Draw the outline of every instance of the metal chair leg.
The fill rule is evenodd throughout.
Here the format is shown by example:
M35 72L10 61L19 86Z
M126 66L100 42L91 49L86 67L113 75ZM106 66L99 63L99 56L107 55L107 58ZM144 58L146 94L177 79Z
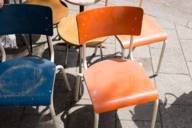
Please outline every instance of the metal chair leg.
M1 62L7 61L6 60L6 53L4 48L0 42L0 48L1 58Z
M98 46L96 46L94 52L91 56L93 57L96 56L98 48Z
M60 71L62 72L64 80L66 84L68 90L71 91L71 89L67 76L63 66L61 65L57 65L56 68L57 72Z
M69 47L67 43L66 49L65 58L64 65L66 66L68 62Z
M92 58L96 56L97 54L98 48L99 46L100 52L101 61L103 58L103 54L102 45L100 44L98 45L97 46L96 44L95 49L93 53L90 57L91 58ZM91 59L90 60L87 62L91 62Z
M108 6L108 0L105 0L105 6Z
M24 34L22 34L22 36L24 40L24 42L27 47L29 54L30 55L32 55L31 46L29 42L28 41L28 40Z
M154 128L155 126L157 115L159 102L159 99L157 99L154 104L153 113L152 117L151 126L150 128Z
M160 55L158 64L157 69L155 75L156 77L158 74L161 66L162 60L164 53L166 45L166 42L164 40L162 47Z
M79 75L77 75L76 78L75 92L75 101L78 101L79 99L80 85L81 80L81 76Z
M81 77L82 69L82 58L83 54L82 56L82 50L80 46L79 48L79 53L77 62L78 64L77 65L79 68L79 72L76 77L75 93L75 101L78 101L79 99L80 85L81 79L82 75Z
M121 55L122 59L126 58L125 55L125 50L122 46L121 49Z
M98 128L99 126L99 114L95 112L94 113L94 128Z
M51 115L53 122L55 128L57 128L56 120L55 119L56 115L54 107L54 106L53 102L54 104L53 99L53 92L55 91L52 90L51 98L50 101L51 99L49 107ZM54 88L54 87L53 86L53 88Z
M133 53L131 52L134 52L129 50L129 55L128 53L127 59L135 60L133 56Z
M100 54L102 60L103 59L103 55L102 44L99 45L100 50Z
M55 128L59 128L56 122L56 115L54 106L53 101L53 93L52 91L51 100L51 104L49 106L50 111L53 122Z
M49 109L50 109L51 117L52 117L55 128L57 128L56 120L55 119L56 115L54 105L53 99L54 91L54 82L53 85L52 89L53 88L52 90L50 102Z
M49 107L52 119L53 119L54 127L57 128L58 128L56 123L55 116L56 118L55 110L53 106L53 105L52 103Z

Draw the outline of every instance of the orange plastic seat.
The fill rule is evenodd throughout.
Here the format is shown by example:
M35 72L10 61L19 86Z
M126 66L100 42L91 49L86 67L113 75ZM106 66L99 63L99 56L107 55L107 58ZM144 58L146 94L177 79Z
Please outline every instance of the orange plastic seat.
M123 58L117 58L106 60L101 61L96 63L89 67L87 67L86 58L86 44L91 40L97 38L106 36L121 35L128 35L133 36L137 36L141 34L142 21L143 17L143 12L142 8L135 7L121 6L113 6L111 7L107 7L94 9L81 13L77 15L77 22L79 38L79 42L83 46L81 50L81 59L83 60L84 70L85 68L84 75L85 83L88 89L89 94L92 102L95 113L95 117L94 128L98 128L99 113L120 109L120 108L143 103L151 102L155 102L153 112L153 116L151 124L151 128L155 128L155 124L158 107L158 101L159 95L157 90L147 75L144 70L137 62Z
M141 66L136 62L130 60L114 59L110 59L112 60L108 60L102 61L93 65L86 70L85 75L85 79L88 89L88 91L92 100L95 112L99 113L118 109L124 107L142 103L150 102L156 100L158 97L158 93L153 84L146 74Z
M133 45L133 47L137 47L141 46L146 45L157 42L161 42L167 39L167 34L156 22L152 17L145 15L144 15L143 19L141 35L137 36L134 36ZM125 48L129 48L130 44L130 36L124 35L120 35L122 36L117 36L117 37L120 41L124 49Z

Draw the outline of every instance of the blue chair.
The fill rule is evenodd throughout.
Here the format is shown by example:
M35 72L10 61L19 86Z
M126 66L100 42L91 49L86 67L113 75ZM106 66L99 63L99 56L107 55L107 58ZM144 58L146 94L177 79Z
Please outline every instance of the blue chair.
M50 37L53 33L52 22L52 13L50 8L48 7L33 5L24 5L26 4L18 5L5 5L0 11L0 35L13 34L37 34L46 35L49 48L50 52L50 60L44 59L40 57L35 56L21 57L5 61L6 57L5 51L0 42L0 49L2 58L2 62L0 64L0 106L38 106L40 105L49 106L52 117L55 117L55 112L53 102L53 91L56 73L62 71L68 90L71 90L67 77L64 70L63 66L54 64L54 52Z

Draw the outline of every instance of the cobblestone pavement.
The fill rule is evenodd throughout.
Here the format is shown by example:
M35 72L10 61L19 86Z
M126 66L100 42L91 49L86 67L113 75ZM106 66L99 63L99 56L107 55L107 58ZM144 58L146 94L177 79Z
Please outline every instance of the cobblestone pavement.
M156 128L192 128L192 49L192 8L191 10L192 0L179 1L181 0L145 0L143 6L146 14L153 16L162 26L165 29L169 36L160 72L158 76L152 79L155 84L156 84L160 94L160 104ZM85 87L82 87L83 95L80 100L76 103L73 98L74 94L74 91L68 92L63 84L63 80L59 74L55 84L54 103L57 115L57 123L60 128L91 128L93 125L93 113L89 97ZM53 123L49 111L46 107L38 106L40 107L8 107L0 108L0 128L53 128ZM124 108L116 111L105 113L100 115L99 128L145 128L149 127L152 111L152 104L143 104L141 105L133 106L128 108ZM134 51L134 56L138 61L142 62L145 69L149 75L153 74L156 67L161 47L161 43L160 43L138 48ZM77 70L76 66L78 51L72 47L69 52L69 60L66 68L71 85L74 90L75 78ZM109 38L103 45L104 55L112 55L120 52L120 47L114 38ZM56 57L56 63L64 65L64 52L66 48L63 41L60 41L61 45L55 45ZM109 5L137 5L137 0L109 0ZM78 11L78 6L67 4L71 11L70 10L70 15L76 14ZM102 1L93 6L89 6L88 8L103 6L104 2ZM41 50L39 48L35 48L35 54L41 54ZM14 49L15 54L20 55L24 54L26 52L19 53ZM90 55L94 50L93 48L89 48ZM13 53L13 50L7 50L7 53L11 53ZM96 58L99 59L99 52ZM14 57L10 54L9 58ZM44 54L46 57L46 52Z

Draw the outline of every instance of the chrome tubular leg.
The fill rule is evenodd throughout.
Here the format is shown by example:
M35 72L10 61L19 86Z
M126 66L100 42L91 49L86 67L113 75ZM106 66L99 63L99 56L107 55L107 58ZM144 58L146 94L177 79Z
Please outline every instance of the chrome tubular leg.
M99 114L95 112L94 113L94 128L98 128L99 126Z
M52 41L50 37L51 36L46 36L49 50L50 58L51 62L54 62L55 58L54 60L55 56L54 49Z
M108 0L105 0L105 6L108 6Z
M56 113L55 113L54 105L53 105L53 101L52 101L52 103L50 104L49 109L50 109L51 115L53 119L55 118L56 115ZM53 100L53 99L52 99Z
M51 115L53 122L55 128L59 128L57 127L56 118L55 120L56 116L55 111L53 103L53 100L49 107Z
M68 61L69 48L68 44L66 47L65 60L64 64L67 65Z
M53 120L53 121L55 128L57 128L56 120L55 121L56 113L55 113L54 102L53 101L54 90L53 89L54 89L54 86L53 86L52 93L51 93L50 105L49 105L49 109L50 109L51 116ZM54 84L53 84L54 85Z
M57 65L56 68L57 71L61 71L65 82L68 90L71 91L71 89L67 76L63 66L61 65Z
M6 61L6 53L4 48L0 42L0 49L1 57L1 61L0 62L2 62Z
M55 118L56 117L52 115L54 115L51 111L52 111L51 108L52 110L51 106L49 109L50 109L52 119L53 119L53 123L55 128L58 128L57 125Z
M154 104L153 113L152 117L151 126L150 128L154 128L155 126L157 115L158 110L159 100L157 99Z
M75 101L78 101L79 99L80 86L81 80L81 75L80 75L82 72L82 60L83 56L82 53L82 49L83 48L79 47L79 54L78 59L79 57L78 61L79 71L77 74L76 79L75 92Z
M100 50L100 54L102 60L103 59L103 55L102 44L99 45Z
M87 70L88 67L87 62L86 54L87 50L86 49L86 45L83 45L80 49L80 53L82 57L81 57L83 61L83 69L86 70ZM80 71L80 73L81 73L81 72Z
M96 46L94 52L91 56L93 57L96 56L98 48L98 46Z
M81 80L81 76L79 74L76 76L76 80L75 91L75 101L78 101L79 99L80 85Z
M121 52L121 56L123 60L125 57L125 50L122 46L121 49L122 49Z
M127 59L129 59L134 60L133 53L134 52L129 50L129 55L128 53Z
M164 53L166 45L166 42L164 40L162 47L160 55L158 64L157 69L155 75L157 76L159 72L161 66L162 60Z
M142 7L143 3L143 0L140 0L139 3L139 7Z
M128 59L134 60L133 55L133 36L131 36L130 39L130 43L129 50Z
M23 40L24 38L24 42L26 45L30 56L31 55L32 55L31 47L30 44L27 39L25 35L23 34L22 33Z

